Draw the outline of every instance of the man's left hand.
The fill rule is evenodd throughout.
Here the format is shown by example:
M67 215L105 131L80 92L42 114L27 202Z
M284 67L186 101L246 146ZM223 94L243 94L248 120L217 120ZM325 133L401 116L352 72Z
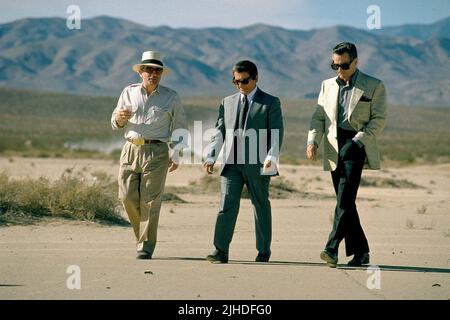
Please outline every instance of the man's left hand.
M276 170L276 164L269 160L265 160L264 164L263 165L263 172L265 173L272 172Z
M171 158L169 161L169 172L171 172L177 169L179 165L173 162Z
M341 158L343 161L351 159L357 151L358 151L359 147L354 141L349 141L351 142L348 142L343 146L339 152L339 154Z

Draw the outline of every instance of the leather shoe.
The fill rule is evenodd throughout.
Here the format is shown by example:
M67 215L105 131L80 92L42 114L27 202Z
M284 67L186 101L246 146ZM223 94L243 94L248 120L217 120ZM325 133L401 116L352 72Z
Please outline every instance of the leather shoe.
M258 254L255 259L255 262L269 262L270 256L271 256L271 252L270 252L267 254L258 253Z
M364 265L369 264L370 260L370 256L369 253L364 253L360 254L355 254L352 260L349 261L347 265L350 266L360 266Z
M216 249L214 252L206 257L206 260L211 262L212 263L228 263L228 254L227 254L224 252Z
M139 259L148 260L152 259L152 255L149 253L145 251L141 250L142 251L137 251L136 259L141 260Z
M338 260L337 254L334 254L326 250L325 250L320 253L320 258L325 261L326 261L328 266L332 268L336 268Z

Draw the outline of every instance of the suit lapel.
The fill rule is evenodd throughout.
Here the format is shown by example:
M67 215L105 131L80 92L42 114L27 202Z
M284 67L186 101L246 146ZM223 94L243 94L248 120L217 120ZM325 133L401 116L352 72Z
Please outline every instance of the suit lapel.
M363 95L365 90L366 82L364 76L361 71L359 71L351 96L350 100L349 105L348 119L350 119L351 115L360 99Z
M257 113L261 107L264 103L263 100L264 96L264 92L262 91L258 88L254 95L252 103L249 107L249 113L248 115L246 124L245 129L247 129L249 124Z
M226 128L229 129L234 129L235 127L238 115L237 112L239 102L239 98L240 94L238 93L233 96L229 104L225 110L225 120Z
M328 98L329 99L328 103L326 103L327 108L325 108L325 110L332 122L335 123L337 122L337 107L338 103L339 87L335 80L331 82L330 91Z

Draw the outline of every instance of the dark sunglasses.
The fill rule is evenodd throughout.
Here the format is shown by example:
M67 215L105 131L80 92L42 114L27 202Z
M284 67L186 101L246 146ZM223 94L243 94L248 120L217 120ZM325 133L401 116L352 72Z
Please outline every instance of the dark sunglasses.
M233 77L232 83L236 85L243 84L243 85L247 85L252 78L251 76L247 78L242 80L237 80Z
M139 69L143 72L146 72L150 74L152 74L154 71L156 74L160 74L164 71L163 70L162 68L158 68L147 66L143 66Z
M336 64L332 62L331 65L330 65L333 70L338 70L340 68L343 70L349 70L350 68L350 66L354 60L349 61L351 62L340 64Z

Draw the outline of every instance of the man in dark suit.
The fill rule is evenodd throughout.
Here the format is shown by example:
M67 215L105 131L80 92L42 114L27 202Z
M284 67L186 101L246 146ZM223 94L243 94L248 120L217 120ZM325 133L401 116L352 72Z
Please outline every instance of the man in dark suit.
M234 84L239 92L223 99L219 109L219 115L215 126L216 132L212 138L207 151L207 158L204 164L207 173L212 174L214 164L223 146L223 159L220 171L221 181L221 200L215 228L214 241L215 250L212 254L207 256L207 260L214 263L227 263L229 247L233 235L240 204L241 193L245 183L249 192L255 215L256 243L258 254L255 261L260 262L268 262L271 254L270 248L272 231L271 208L269 197L269 190L270 176L278 174L277 166L283 135L283 120L279 99L264 92L257 87L258 73L256 65L252 61L244 60L235 64L232 71Z
M355 202L363 168L380 169L380 162L378 148L376 139L384 127L386 116L386 98L384 82L365 74L357 69L358 60L356 46L348 42L343 42L333 48L331 68L337 71L337 76L323 81L316 109L312 117L308 136L307 157L312 160L316 159L318 145L324 137L324 169L331 172L332 178L337 200L334 217L333 227L325 247L320 256L331 267L336 267L338 260L338 248L341 241L345 239L347 257L353 255L353 259L349 261L348 266L358 266L369 263L369 246L360 222Z

